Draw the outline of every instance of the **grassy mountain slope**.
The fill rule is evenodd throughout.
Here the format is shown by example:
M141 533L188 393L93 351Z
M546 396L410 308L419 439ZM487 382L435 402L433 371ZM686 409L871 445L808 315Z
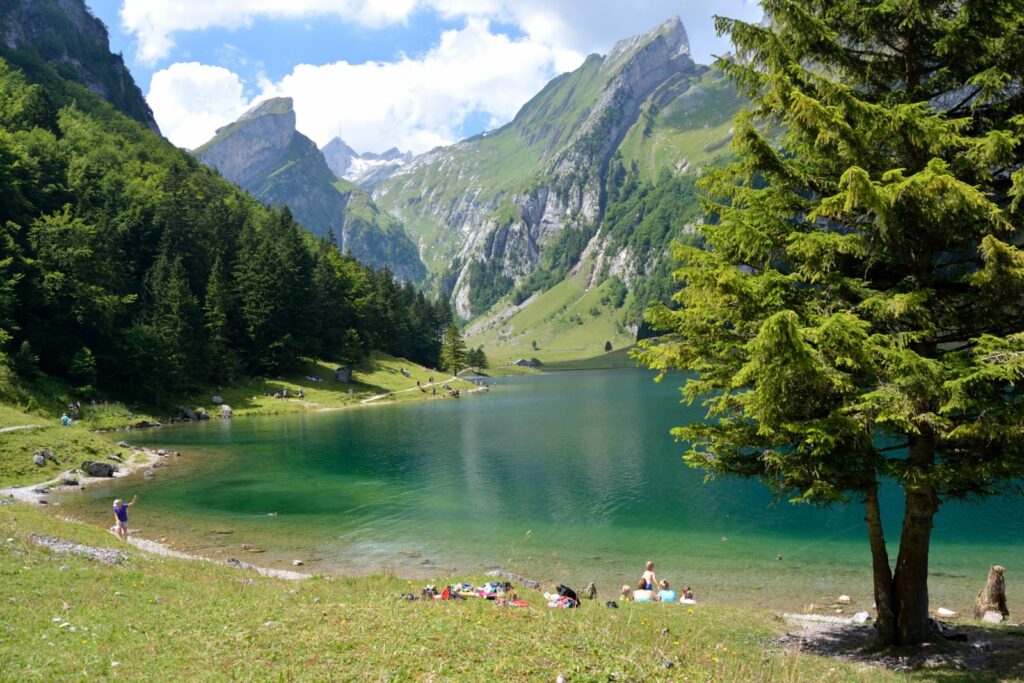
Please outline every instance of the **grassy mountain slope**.
M617 347L641 324L641 311L652 300L665 300L672 288L670 246L672 240L690 240L701 214L694 182L704 167L727 155L733 116L743 104L723 75L690 62L684 29L677 21L669 21L647 34L622 41L606 56L591 55L578 70L555 78L504 127L419 157L378 187L374 195L381 207L402 219L417 243L440 291L450 292L460 315L471 320L470 337L498 356L526 355L522 336L530 325L539 324L536 336L547 337L559 357L603 353L605 340ZM587 304L583 315L570 303L594 289L604 292L613 278L632 293L623 310L607 311ZM515 317L515 334L495 322ZM555 342L564 334L576 341Z

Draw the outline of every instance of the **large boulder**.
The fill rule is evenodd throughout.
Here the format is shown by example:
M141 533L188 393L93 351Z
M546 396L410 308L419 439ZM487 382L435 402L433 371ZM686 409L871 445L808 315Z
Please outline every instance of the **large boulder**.
M201 407L197 409L195 414L197 419L201 421L210 419L205 409Z
M195 421L197 418L196 412L189 408L179 408L181 417L190 421Z
M97 477L113 477L114 473L117 469L115 465L108 463L85 460L79 468L90 476Z
M33 453L33 460L35 465L41 467L45 465L45 458L39 452Z
M345 383L350 383L352 378L352 369L347 367L338 367L335 372L335 377L338 382Z
M223 404L221 407L221 411L222 417L227 418L232 418L233 414L232 408L227 404Z

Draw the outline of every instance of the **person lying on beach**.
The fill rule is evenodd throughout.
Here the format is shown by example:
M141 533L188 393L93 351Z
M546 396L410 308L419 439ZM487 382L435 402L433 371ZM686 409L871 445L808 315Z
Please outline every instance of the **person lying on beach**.
M655 595L653 591L648 589L645 580L641 578L638 583L637 589L633 591L633 600L636 602L653 602L655 599Z
M128 507L134 505L137 499L136 494L129 503L125 503L120 499L115 499L113 506L113 510L115 518L115 526L117 535L123 540L128 541Z
M653 591L658 584L654 569L654 565L653 561L648 561L646 564L646 568L642 575L642 578L645 584L645 589Z
M677 598L677 593L669 588L669 584L667 580L662 580L660 583L660 589L657 594L657 600L663 602L675 602Z

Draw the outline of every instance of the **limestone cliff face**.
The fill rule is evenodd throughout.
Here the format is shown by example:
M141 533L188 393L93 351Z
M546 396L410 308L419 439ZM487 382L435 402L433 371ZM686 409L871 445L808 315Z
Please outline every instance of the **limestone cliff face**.
M155 119L140 90L127 69L121 56L110 53L108 32L102 21L92 15L83 0L9 0L0 4L0 41L6 50L33 53L43 60L57 66L63 75L81 83L129 116L159 133Z
M544 247L569 228L594 230L600 222L605 203L603 192L610 160L646 104L674 99L706 69L693 63L684 26L676 17L644 35L619 42L605 58L593 54L577 71L556 78L505 127L416 158L374 189L375 201L406 223L435 271L453 283L452 294L458 313L467 318L483 312L473 305L475 278L483 263L515 285L523 281L535 270Z
M218 130L214 138L193 152L201 162L216 169L226 178L267 204L280 207L288 206L296 220L312 233L321 236L333 231L342 250L349 251L360 260L375 267L387 266L403 280L418 281L426 273L414 245L396 220L380 212L366 193L353 185L337 180L314 142L297 131L291 98L275 98L259 104L233 123Z
M288 155L293 141L299 135L296 130L296 119L291 98L275 98L261 103L241 116L238 120L217 130L214 138L195 150L195 155L205 164L216 168L225 178L251 192L255 192L269 175L280 168Z

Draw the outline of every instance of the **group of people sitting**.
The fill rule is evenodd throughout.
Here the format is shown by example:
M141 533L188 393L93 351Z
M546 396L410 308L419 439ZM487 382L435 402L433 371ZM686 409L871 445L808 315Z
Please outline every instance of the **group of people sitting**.
M684 588L680 598L675 591L671 589L667 580L663 580L659 582L654 571L654 561L648 561L644 571L635 588L633 588L628 584L624 584L619 599L623 601L648 602L666 602L673 603L677 601L683 604L696 604L693 592L689 585Z

